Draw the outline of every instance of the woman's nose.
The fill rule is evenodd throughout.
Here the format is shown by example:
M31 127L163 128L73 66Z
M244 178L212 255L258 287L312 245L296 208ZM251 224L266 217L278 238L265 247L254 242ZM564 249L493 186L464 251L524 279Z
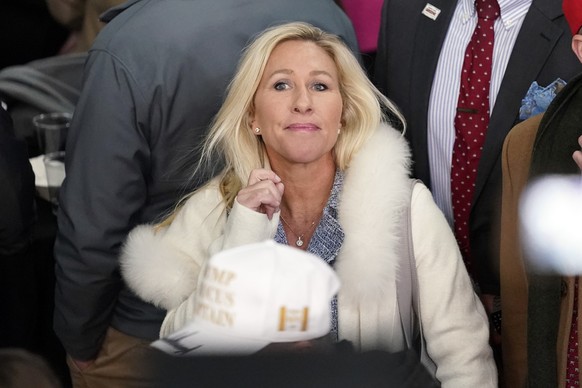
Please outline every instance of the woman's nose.
M305 113L311 111L312 105L311 97L307 88L298 88L296 91L295 99L293 108L294 112L301 113Z

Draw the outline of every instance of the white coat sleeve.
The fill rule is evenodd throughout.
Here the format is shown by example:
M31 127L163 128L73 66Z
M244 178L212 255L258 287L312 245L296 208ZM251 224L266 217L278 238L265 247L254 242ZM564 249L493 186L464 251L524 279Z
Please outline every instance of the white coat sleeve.
M243 245L262 241L273 237L276 231L279 217L279 212L269 221L265 214L258 213L239 204L235 201L232 209L226 221L221 223L223 229L214 233L207 239L203 245L204 252L200 254L199 260L196 260L196 281L189 289L188 295L184 298L184 292L180 296L182 299L181 303L175 307L170 309L165 318L160 331L160 337L163 337L179 329L192 319L195 311L196 287L201 269L210 257L214 254L226 249L234 248Z
M411 209L411 224L414 250L418 275L421 317L429 356L434 360L437 366L436 376L444 388L449 387L497 387L497 372L489 342L489 329L487 317L480 301L474 292L453 233L440 210L436 205L429 190L423 184L417 184L413 191Z
M164 309L168 310L178 307L195 289L199 273L209 254L208 248L210 244L222 230L224 225L224 208L217 190L210 188L205 188L194 194L180 209L170 225L162 227L151 225L140 225L131 231L123 247L120 261L123 278L131 289L142 299Z

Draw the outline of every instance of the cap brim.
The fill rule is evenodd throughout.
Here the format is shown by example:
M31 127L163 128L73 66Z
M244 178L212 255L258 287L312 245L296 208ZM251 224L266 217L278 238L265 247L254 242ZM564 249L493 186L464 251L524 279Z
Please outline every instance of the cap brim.
M159 339L150 345L168 354L178 356L215 355L249 355L255 353L268 345L270 341L252 339L234 336L208 326L197 324L193 322L182 329L166 337Z

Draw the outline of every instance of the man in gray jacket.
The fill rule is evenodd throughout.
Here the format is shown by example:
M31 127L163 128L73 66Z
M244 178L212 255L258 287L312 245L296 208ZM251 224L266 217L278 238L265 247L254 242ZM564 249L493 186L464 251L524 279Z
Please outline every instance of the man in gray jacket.
M131 0L103 15L108 24L101 32L90 51L86 65L83 87L70 130L67 144L66 179L61 190L58 220L59 231L55 247L56 264L55 329L67 352L75 386L139 386L143 384L138 360L149 342L156 338L165 312L140 300L126 288L119 274L118 251L128 232L136 225L159 221L183 194L190 192L208 176L190 176L198 158L197 147L221 101L242 49L255 34L272 25L292 21L305 21L343 37L355 51L357 46L352 26L343 12L330 0Z

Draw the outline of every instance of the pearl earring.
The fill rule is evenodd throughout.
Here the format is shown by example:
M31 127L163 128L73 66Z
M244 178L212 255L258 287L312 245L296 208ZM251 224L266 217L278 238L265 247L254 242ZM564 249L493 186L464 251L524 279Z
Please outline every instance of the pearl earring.
M261 130L260 129L259 127L256 127L254 130L255 133L258 134L259 134Z
M337 132L338 136L341 132L341 128L338 128Z

